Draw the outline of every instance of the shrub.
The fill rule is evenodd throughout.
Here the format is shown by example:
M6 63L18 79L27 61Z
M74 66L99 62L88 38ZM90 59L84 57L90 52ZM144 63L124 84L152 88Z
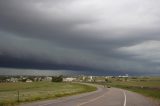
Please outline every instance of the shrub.
M60 76L56 76L52 77L52 82L62 82L63 80L63 76L62 75Z

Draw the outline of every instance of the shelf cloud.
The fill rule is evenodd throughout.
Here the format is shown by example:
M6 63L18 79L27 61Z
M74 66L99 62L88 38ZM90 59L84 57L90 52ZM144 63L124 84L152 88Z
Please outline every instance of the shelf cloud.
M79 73L104 74L116 75L121 74L141 75L148 74L160 74L160 35L160 1L154 0L123 0L119 1L115 0L44 0L5 0L0 2L0 68L12 68L50 70L65 70L65 73L71 71Z

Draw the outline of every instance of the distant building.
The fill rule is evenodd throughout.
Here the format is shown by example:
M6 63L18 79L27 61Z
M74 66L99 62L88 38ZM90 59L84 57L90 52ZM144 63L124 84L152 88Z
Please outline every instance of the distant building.
M126 75L122 76L121 75L117 77L121 78L118 80L122 79L120 80L125 82L130 80L127 78L129 77L127 73Z
M8 82L18 82L18 78L16 78L10 77L12 78L5 80Z
M28 79L27 78L26 82L29 83L34 82L32 80Z
M86 78L84 75L82 78L83 82Z
M92 82L93 80L93 76L89 76L88 79L89 77L88 82Z
M45 76L44 81L52 81L52 77L46 77Z
M126 75L122 76L120 75L117 77L122 78L128 78L129 77L127 73Z
M63 82L69 82L76 81L76 78L63 78Z
M105 79L112 78L114 77L112 76L106 76Z

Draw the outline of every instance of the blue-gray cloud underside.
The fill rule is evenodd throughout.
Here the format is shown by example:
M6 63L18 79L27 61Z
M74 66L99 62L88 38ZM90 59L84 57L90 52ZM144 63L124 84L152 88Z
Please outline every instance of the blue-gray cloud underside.
M56 70L71 70L78 73L82 72L100 74L122 74L126 73L131 74L160 74L160 49L159 51L160 43L160 9L159 11L160 2L156 0L151 1L149 0L132 0L128 1L124 0L119 1L93 0L64 0L66 1L58 0L28 0L30 1L22 0L7 0L3 1L0 1L0 67L13 68L43 69Z

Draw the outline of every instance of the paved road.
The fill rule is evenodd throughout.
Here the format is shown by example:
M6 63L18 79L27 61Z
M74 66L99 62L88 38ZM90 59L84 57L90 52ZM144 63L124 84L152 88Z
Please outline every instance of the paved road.
M117 88L105 88L101 86L98 86L98 90L93 92L79 95L69 97L65 97L55 100L50 100L46 101L38 102L28 104L24 104L21 106L159 106L157 105L156 105L147 98L138 94L128 91L119 89Z

